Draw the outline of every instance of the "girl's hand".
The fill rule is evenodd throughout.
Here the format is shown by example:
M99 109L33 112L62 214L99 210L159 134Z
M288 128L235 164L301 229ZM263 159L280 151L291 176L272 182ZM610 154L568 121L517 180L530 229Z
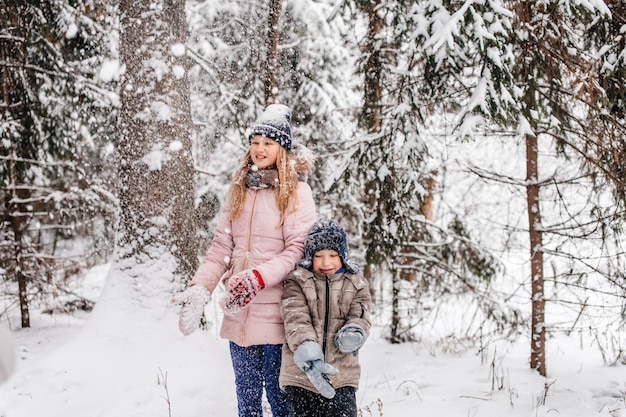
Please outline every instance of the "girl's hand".
M237 313L252 301L252 300L265 285L259 271L247 269L238 273L229 278L228 285L229 289L225 296L221 299L219 303L224 313L232 315Z
M189 335L198 329L201 318L204 312L205 306L209 299L210 294L207 288L202 285L193 285L182 292L175 295L172 299L172 303L181 305L181 309L179 321L179 330L185 335Z

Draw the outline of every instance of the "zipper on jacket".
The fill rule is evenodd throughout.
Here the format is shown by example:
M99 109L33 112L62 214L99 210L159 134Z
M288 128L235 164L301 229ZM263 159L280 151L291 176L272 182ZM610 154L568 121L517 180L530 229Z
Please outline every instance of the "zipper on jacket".
M252 231L252 223L254 216L255 207L256 205L257 191L254 191L254 197L251 209L249 221L248 238L246 247L246 251L243 266L244 270L248 268L250 247L251 247ZM247 323L249 316L249 312L250 308L246 308L244 311L244 318L241 329L241 338L245 343L245 327Z
M326 353L327 339L329 319L330 297L330 286L329 277L330 276L326 275L326 285L325 304L323 336L323 348L324 356Z
M251 209L249 223L248 238L246 247L246 251L244 263L244 269L247 269L248 265L248 260L249 260L248 256L250 252L252 235L252 229L253 231L252 222L254 217L254 213L256 204L257 195L257 191L254 192L254 197Z

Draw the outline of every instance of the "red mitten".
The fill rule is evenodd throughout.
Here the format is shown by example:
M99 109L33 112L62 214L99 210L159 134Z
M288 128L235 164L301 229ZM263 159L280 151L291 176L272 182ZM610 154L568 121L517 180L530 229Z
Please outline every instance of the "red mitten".
M228 291L224 297L220 300L220 306L225 314L236 314L250 302L264 286L263 279L258 271L249 269L240 272L229 278L228 285Z

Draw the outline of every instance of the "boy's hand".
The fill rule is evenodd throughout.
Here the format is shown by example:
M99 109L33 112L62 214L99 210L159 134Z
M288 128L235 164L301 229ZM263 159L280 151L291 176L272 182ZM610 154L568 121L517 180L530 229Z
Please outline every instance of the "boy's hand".
M338 375L339 371L332 366L321 360L317 360L312 362L311 368L305 372L307 376L321 395L332 400L336 393L334 388L328 379L326 375Z
M332 366L324 362L322 349L318 343L313 341L305 341L299 346L294 353L294 362L306 375L321 395L329 399L335 397L335 390L326 375L335 375L340 374L338 370Z
M364 343L367 338L367 334L362 327L356 324L349 324L343 326L337 333L335 337L335 344L339 351L343 353L352 353L356 355Z
M228 291L224 297L220 300L220 306L225 314L235 314L249 304L252 300L264 286L263 279L258 271L249 269L239 272L228 279Z

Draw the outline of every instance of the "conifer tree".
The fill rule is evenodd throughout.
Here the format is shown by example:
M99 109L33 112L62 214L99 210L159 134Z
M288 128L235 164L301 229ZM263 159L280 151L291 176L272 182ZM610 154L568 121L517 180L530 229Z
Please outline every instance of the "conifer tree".
M236 164L236 159L248 145L245 133L247 128L262 111L268 100L288 105L292 111L292 134L295 144L301 144L320 154L315 173L308 178L323 213L332 203L324 189L332 180L335 169L332 158L325 158L345 146L355 126L354 115L357 103L352 92L356 82L350 70L353 64L349 49L341 42L341 34L350 30L343 20L335 17L332 1L312 2L282 1L277 31L267 26L270 19L276 19L277 2L248 2L231 0L222 2L189 2L191 31L190 48L194 64L191 71L194 76L192 101L195 126L194 152L197 168L200 199L221 200L225 195L231 171ZM271 49L268 34L278 35L275 53ZM225 156L216 164L215 153ZM268 61L276 57L275 66ZM211 228L203 225L206 232L210 233ZM267 82L274 86L266 90Z
M356 215L361 220L368 267L378 270L368 272L369 277L382 276L389 271L393 281L392 312L389 339L396 342L409 339L419 299L427 294L473 293L486 318L495 319L500 330L517 329L520 323L518 313L503 306L490 294L489 284L497 269L497 262L488 252L473 243L460 219L453 216L446 228L433 223L432 202L424 207L424 201L431 198L437 179L432 158L429 153L426 134L443 128L437 115L456 113L461 124L472 125L481 112L488 113L488 108L467 106L464 110L452 101L441 98L473 91L494 102L500 99L499 91L508 87L489 76L499 68L501 77L506 78L506 71L496 59L507 52L501 51L494 35L484 28L489 24L497 23L501 15L492 12L492 22L483 22L480 12L455 1L451 6L459 11L450 19L461 27L457 32L443 19L450 16L441 3L397 1L390 2L358 1L354 5L362 12L367 30L362 46L359 71L363 80L363 103L360 119L361 132L350 146L340 194L357 194L363 199L363 212ZM490 1L476 6L491 10L496 7ZM459 68L472 72L467 77L459 76ZM442 48L451 55L441 54Z
M549 259L565 258L566 269L557 271L550 279L550 285L578 286L580 273L588 268L584 255L593 239L595 228L611 230L613 221L624 217L623 181L619 159L609 149L620 149L624 142L608 132L623 131L614 109L625 89L616 85L602 68L606 55L598 62L607 45L614 48L620 36L614 28L590 39L588 34L592 27L611 26L613 19L609 8L601 1L592 6L573 2L545 3L539 4L529 1L520 1L512 3L516 19L511 41L518 57L512 71L520 90L520 124L526 143L526 182L531 259L531 290L532 310L531 333L531 366L543 376L547 375L545 355L546 332L549 327L545 313L547 296L545 262ZM542 167L539 155L545 151L540 143L541 139L549 142L549 149L572 167L574 174L558 173L546 181L548 167ZM593 268L611 282L619 282L619 274L610 266L617 253L605 246L611 233L597 235L601 242L597 252L607 261L608 268ZM586 201L576 211L571 208L575 201L566 197L569 183L587 190ZM601 203L601 196L606 190L605 185L613 191L616 204L610 208ZM556 220L550 214L561 204L567 209ZM623 71L623 61L612 60L617 72ZM553 302L569 302L558 296ZM609 88L601 89L602 77ZM550 199L554 189L558 197ZM594 292L594 285L586 288ZM599 68L597 72L589 70Z
M113 85L105 85L99 77L99 69L109 54L105 47L108 23L107 14L97 7L101 3L90 1L78 1L71 5L63 1L24 1L8 0L0 9L0 68L2 89L0 135L0 181L3 200L1 268L7 279L17 282L22 327L30 327L29 305L36 297L45 298L53 287L63 284L59 279L72 273L72 269L84 262L91 255L85 251L78 260L58 256L56 249L63 242L81 235L105 238L112 226L100 231L96 226L101 218L111 224L115 213L115 201L108 187L95 177L96 171L88 164L97 157L102 160L103 150L110 140L115 116ZM107 257L110 246L104 250Z

